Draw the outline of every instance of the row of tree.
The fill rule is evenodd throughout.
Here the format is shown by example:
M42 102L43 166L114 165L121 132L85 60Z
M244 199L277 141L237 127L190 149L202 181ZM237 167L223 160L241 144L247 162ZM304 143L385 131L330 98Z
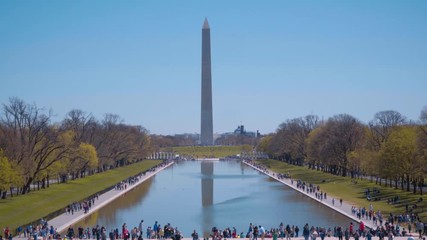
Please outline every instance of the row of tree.
M138 161L143 159L150 150L150 140L147 130L140 126L125 125L118 115L108 114L101 120L95 119L92 115L79 110L71 110L63 121L59 123L52 123L53 112L39 108L34 104L28 104L17 98L11 98L8 104L3 104L0 119L0 196L5 197L7 191L25 194L29 192L31 184L37 184L43 188L48 187L51 179L57 179L61 182L81 177Z
M376 179L377 184L384 184L416 192L418 187L421 194L424 181L427 176L427 106L421 112L420 119L416 122L407 120L406 117L395 111L383 111L376 113L372 121L366 125L354 117L347 114L342 114L334 116L325 121L320 120L318 116L312 115L288 120L281 124L275 133L263 138L258 145L258 150L264 151L274 158L298 165L307 165L312 168L333 174L343 176L360 177L369 176L371 180Z

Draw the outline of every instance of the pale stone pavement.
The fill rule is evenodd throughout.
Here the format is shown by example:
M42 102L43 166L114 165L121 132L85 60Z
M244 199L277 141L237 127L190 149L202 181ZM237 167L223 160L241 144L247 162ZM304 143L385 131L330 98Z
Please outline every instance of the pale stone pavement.
M166 165L162 167L158 168L154 171L149 171L144 175L140 177L139 181L131 185L127 185L127 188L124 190L117 190L113 189L100 195L88 212L85 214L83 210L77 211L72 214L68 214L64 213L48 221L48 224L55 227L58 232L62 232L68 229L69 226L83 219L88 216L95 211L103 207L117 198L130 191L145 181L164 169L172 165L175 162L171 162Z
M308 197L346 216L354 221L355 229L358 229L358 224L355 223L360 223L360 220L364 222L366 227L372 228L376 229L377 226L371 220L362 218L364 219L359 220L356 216L352 214L351 209L352 205L344 200L343 201L341 206L339 201L340 197L335 196L331 196L331 195L327 193L327 198L322 200L317 199L314 193L308 193L297 187L297 181L298 180L294 179L293 184L290 178L279 179L277 176L278 174L270 170L266 172L249 163L250 162L242 161L247 165L272 178L282 183ZM349 227L350 221L347 223L343 223L343 228ZM335 203L332 205L332 199L335 199ZM369 210L369 206L365 206L366 209ZM364 207L362 206L354 206L357 207ZM376 211L376 209L373 210Z

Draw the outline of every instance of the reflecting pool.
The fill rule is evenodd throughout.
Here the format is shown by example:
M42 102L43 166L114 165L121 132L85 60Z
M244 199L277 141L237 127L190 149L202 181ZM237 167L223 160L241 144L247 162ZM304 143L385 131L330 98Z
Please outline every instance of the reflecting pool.
M140 221L144 219L144 233L148 226L153 226L156 220L163 226L168 223L182 231L185 237L190 237L192 230L197 230L200 236L210 231L213 226L223 229L227 227L236 227L238 233L242 232L246 233L250 222L268 228L277 228L280 223L302 226L306 223L315 226L330 227L349 224L350 219L310 199L267 176L258 172L239 161L183 161L175 164L147 180L134 189L73 226L93 227L98 224L106 227L108 232L113 228L121 228L122 224L126 223L129 229L137 227Z

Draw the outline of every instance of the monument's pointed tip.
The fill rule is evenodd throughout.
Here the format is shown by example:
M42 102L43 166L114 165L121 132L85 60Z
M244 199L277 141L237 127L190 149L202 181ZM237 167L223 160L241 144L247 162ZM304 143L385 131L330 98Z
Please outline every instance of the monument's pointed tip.
M203 26L203 29L209 29L210 28L207 18L205 18Z

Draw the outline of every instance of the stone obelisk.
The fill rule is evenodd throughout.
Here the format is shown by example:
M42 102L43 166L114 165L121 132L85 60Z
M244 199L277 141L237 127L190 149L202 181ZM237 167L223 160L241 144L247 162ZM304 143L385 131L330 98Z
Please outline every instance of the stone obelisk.
M211 58L210 35L210 28L207 19L205 19L202 29L202 51L201 90L201 135L200 139L201 141L201 145L208 146L213 145L213 125L212 102L212 89L211 62Z

